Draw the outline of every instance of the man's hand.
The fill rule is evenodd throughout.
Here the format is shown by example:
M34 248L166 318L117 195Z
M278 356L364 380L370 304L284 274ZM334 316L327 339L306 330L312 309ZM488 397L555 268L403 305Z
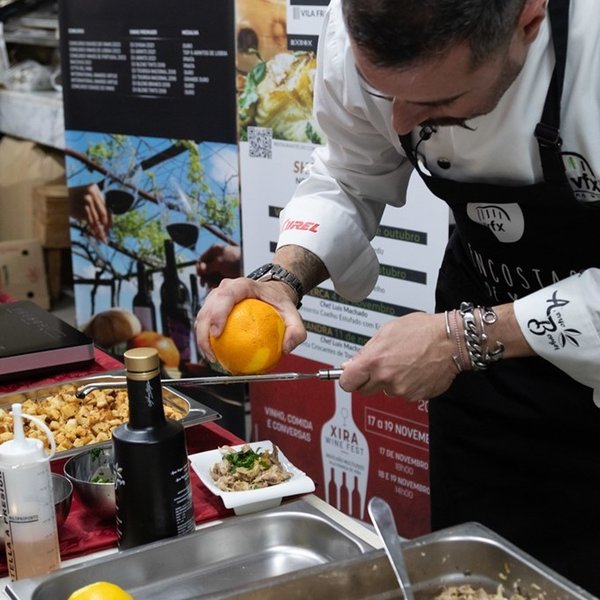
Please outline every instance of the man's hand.
M344 370L340 379L340 386L347 391L359 391L366 395L384 391L389 396L401 396L410 401L426 400L436 396L447 390L458 373L451 356L455 351L452 340L447 339L445 328L444 315L416 312L396 319L385 324L352 359L342 364Z
M195 329L198 348L206 359L211 362L215 362L215 357L210 346L209 334L218 337L222 331L228 316L234 305L246 298L256 298L264 301L274 306L282 316L285 322L285 334L283 342L283 350L286 355L306 339L306 332L301 318L296 308L292 289L286 284L279 281L258 282L244 277L233 279L223 279L219 285L208 294L196 318Z
M257 298L274 306L284 318L286 328L283 343L283 350L285 354L289 353L306 339L307 335L302 319L296 307L297 298L293 289L285 282L274 280L260 282L242 276L234 279L223 279L219 285L209 293L196 319L195 329L198 347L205 358L211 362L216 362L209 341L209 335L218 336L223 329L228 316L235 304L246 298ZM326 268L317 256L301 247L290 245L279 248L273 258L273 262L291 271L301 280L305 291L309 291L316 285L328 277Z
M88 185L69 187L70 214L73 218L87 222L91 235L98 240L103 242L107 242L107 234L112 225L112 217L106 206L104 197L98 186L94 183Z

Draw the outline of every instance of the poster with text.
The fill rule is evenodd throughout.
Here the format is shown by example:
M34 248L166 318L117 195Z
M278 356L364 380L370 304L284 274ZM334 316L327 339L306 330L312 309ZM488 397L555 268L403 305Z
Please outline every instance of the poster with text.
M315 480L318 494L340 510L367 521L366 504L372 495L382 496L392 504L401 535L410 537L427 532L429 525L428 448L427 402L412 404L397 398L392 400L381 395L367 398L343 392L335 381L307 380L249 385L254 439L269 439L280 445L288 457ZM240 172L242 215L243 259L247 271L272 260L278 237L280 212L304 176L304 169L315 147L326 142L313 117L312 96L318 38L328 0L236 0ZM353 304L336 293L328 280L307 294L300 309L309 338L277 367L282 371L311 372L336 367L355 354L385 322L416 310L433 310L437 273L448 235L448 208L430 194L419 179L412 178L407 205L401 209L387 209L372 244L380 261L380 276L373 292L365 301Z
M132 345L156 346L168 375L189 375L204 370L193 339L193 319L212 282L199 278L196 266L199 257L214 246L239 248L241 239L236 116L234 10L233 0L215 3L208 0L174 0L170 2L99 0L92 2L60 0L60 33L66 136L67 175L71 205L72 260L77 324L88 332L100 346L117 353Z

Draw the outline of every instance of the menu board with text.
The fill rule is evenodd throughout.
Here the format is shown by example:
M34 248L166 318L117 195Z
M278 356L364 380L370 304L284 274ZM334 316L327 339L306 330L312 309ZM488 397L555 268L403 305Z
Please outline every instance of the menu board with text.
M126 2L115 0L100 0L93 2L60 1L62 73L65 109L65 125L68 130L86 130L231 143L236 142L233 16L234 7L232 0L215 3L207 0L171 0L167 2L133 0Z

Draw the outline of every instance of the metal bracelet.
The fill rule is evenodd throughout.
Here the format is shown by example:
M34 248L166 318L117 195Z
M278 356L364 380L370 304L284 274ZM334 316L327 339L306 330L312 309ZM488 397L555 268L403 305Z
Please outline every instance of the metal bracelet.
M502 358L504 353L505 347L501 341L497 340L494 350L490 350L486 346L486 350L484 354L485 360L488 363L496 362ZM486 325L490 325L497 322L497 316L494 310L490 307L478 307L479 312L482 323L482 329L484 329ZM488 336L486 334L486 341Z
M460 336L456 320L455 309L452 313L454 318L454 329L451 328L450 324L449 311L446 310L444 314L445 318L445 323L446 335L448 339L452 339L452 330L454 332L454 339L456 347L458 353L451 356L456 369L459 374L464 370L466 366L464 363L460 341Z
M465 340L471 363L474 370L483 370L488 369L489 365L500 360L503 356L505 348L503 343L497 340L493 350L489 350L487 347L488 336L485 331L486 325L494 324L497 320L497 316L493 309L489 307L474 306L473 303L463 302L459 311L463 319ZM479 328L476 323L474 311L477 310L479 318Z
M485 362L484 353L482 349L482 337L476 322L474 312L474 304L467 302L461 302L459 312L463 320L463 328L466 347L473 370L484 370L488 368L488 364Z

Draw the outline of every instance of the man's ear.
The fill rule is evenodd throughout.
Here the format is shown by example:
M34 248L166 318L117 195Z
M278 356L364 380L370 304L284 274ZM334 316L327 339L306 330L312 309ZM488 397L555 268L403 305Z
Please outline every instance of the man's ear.
M538 34L542 23L546 16L546 10L547 0L526 0L518 20L517 31L520 32L522 41L529 44L534 41Z

